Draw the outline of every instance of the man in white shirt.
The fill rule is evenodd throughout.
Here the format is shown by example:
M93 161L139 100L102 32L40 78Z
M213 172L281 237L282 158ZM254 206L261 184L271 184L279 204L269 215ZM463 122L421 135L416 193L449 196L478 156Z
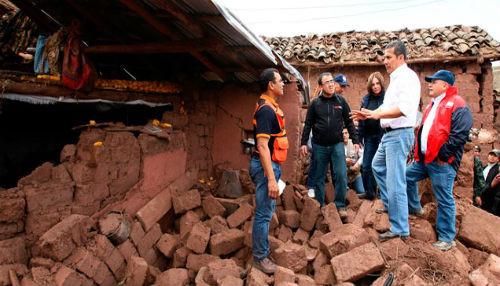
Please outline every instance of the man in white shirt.
M396 41L388 44L385 50L384 64L390 76L390 84L386 92L383 103L378 109L374 110L361 109L363 110L351 112L353 118L363 119L380 119L380 123L384 133L380 144L372 162L372 170L379 188L385 208L377 211L382 212L388 212L391 228L380 236L381 241L398 237L404 237L409 236L408 211L408 202L406 190L406 179L405 174L407 157L414 140L414 133L413 128L416 124L417 114L420 97L420 84L417 74L406 65L407 56L405 44L400 41Z
M433 190L437 203L436 231L438 240L433 246L443 251L448 250L456 245L454 238L456 234L455 225L455 203L453 195L453 183L463 155L463 150L473 123L472 114L464 100L457 94L457 90L454 86L454 76L450 71L440 70L432 76L426 76L425 80L429 82L429 94L433 99L424 111L423 122L417 133L417 141L415 147L415 161L410 164L406 171L408 206L410 213L423 214L418 194L417 182L429 177L431 181Z

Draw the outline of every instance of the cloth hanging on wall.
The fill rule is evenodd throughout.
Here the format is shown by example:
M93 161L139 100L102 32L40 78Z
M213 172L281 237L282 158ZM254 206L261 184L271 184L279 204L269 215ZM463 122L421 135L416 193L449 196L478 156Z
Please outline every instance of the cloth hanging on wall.
M84 84L88 78L90 73L90 68L85 56L82 52L79 27L80 25L79 21L74 20L71 25L66 46L65 45L63 64L62 71L63 85L67 87L75 90L79 90Z

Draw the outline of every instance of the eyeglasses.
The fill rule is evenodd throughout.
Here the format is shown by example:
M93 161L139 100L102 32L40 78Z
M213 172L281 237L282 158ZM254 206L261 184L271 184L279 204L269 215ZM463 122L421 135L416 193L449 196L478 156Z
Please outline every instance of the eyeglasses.
M333 78L332 80L329 80L322 83L322 85L333 84L334 82Z

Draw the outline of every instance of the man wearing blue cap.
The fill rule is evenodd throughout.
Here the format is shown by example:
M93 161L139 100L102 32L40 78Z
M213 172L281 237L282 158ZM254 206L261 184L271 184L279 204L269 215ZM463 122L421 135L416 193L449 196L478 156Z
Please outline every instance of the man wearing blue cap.
M415 161L407 167L406 174L409 212L422 213L417 188L417 182L430 177L434 193L438 204L437 208L436 229L438 240L433 246L444 251L448 250L456 245L454 238L456 234L455 225L455 201L452 193L454 180L462 158L463 152L473 121L471 112L465 101L457 93L457 88L453 86L454 82L454 76L449 70L440 70L432 76L426 76L425 80L429 83L429 94L433 99L425 109L422 124L418 130L415 148Z
M303 156L307 155L307 143L311 129L313 134L312 140L313 144L314 161L316 165L315 184L315 197L322 207L325 199L324 185L329 163L332 163L335 180L335 197L334 202L342 219L347 217L345 201L347 190L347 170L343 138L342 132L343 128L347 128L356 153L359 151L358 137L353 121L349 118L350 108L345 98L341 95L348 84L346 78L343 74L339 74L334 79L331 73L327 72L320 75L318 79L318 85L322 90L320 95L312 101L308 109L307 113L301 141L301 152Z

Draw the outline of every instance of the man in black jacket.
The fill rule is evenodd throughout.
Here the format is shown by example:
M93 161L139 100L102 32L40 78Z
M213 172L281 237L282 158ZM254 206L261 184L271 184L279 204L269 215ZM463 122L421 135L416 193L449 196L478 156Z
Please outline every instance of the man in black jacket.
M494 149L489 152L488 157L488 165L486 166L487 170L485 182L485 187L482 193L481 198L481 207L485 210L495 215L500 216L500 181L499 166L500 150Z
M349 118L350 108L345 98L341 95L348 84L345 76L341 74L337 75L334 79L331 73L322 73L319 77L318 84L322 91L320 95L312 101L308 109L304 128L301 141L301 153L305 156L307 153L307 146L306 146L311 128L313 133L313 150L315 157L316 168L315 183L315 197L323 207L325 194L324 189L325 179L329 162L331 161L335 174L331 174L335 179L335 196L334 203L339 211L339 215L344 219L347 215L345 208L345 203L347 188L347 171L345 153L342 132L344 125L348 130L357 153L359 149L357 132L352 119Z

